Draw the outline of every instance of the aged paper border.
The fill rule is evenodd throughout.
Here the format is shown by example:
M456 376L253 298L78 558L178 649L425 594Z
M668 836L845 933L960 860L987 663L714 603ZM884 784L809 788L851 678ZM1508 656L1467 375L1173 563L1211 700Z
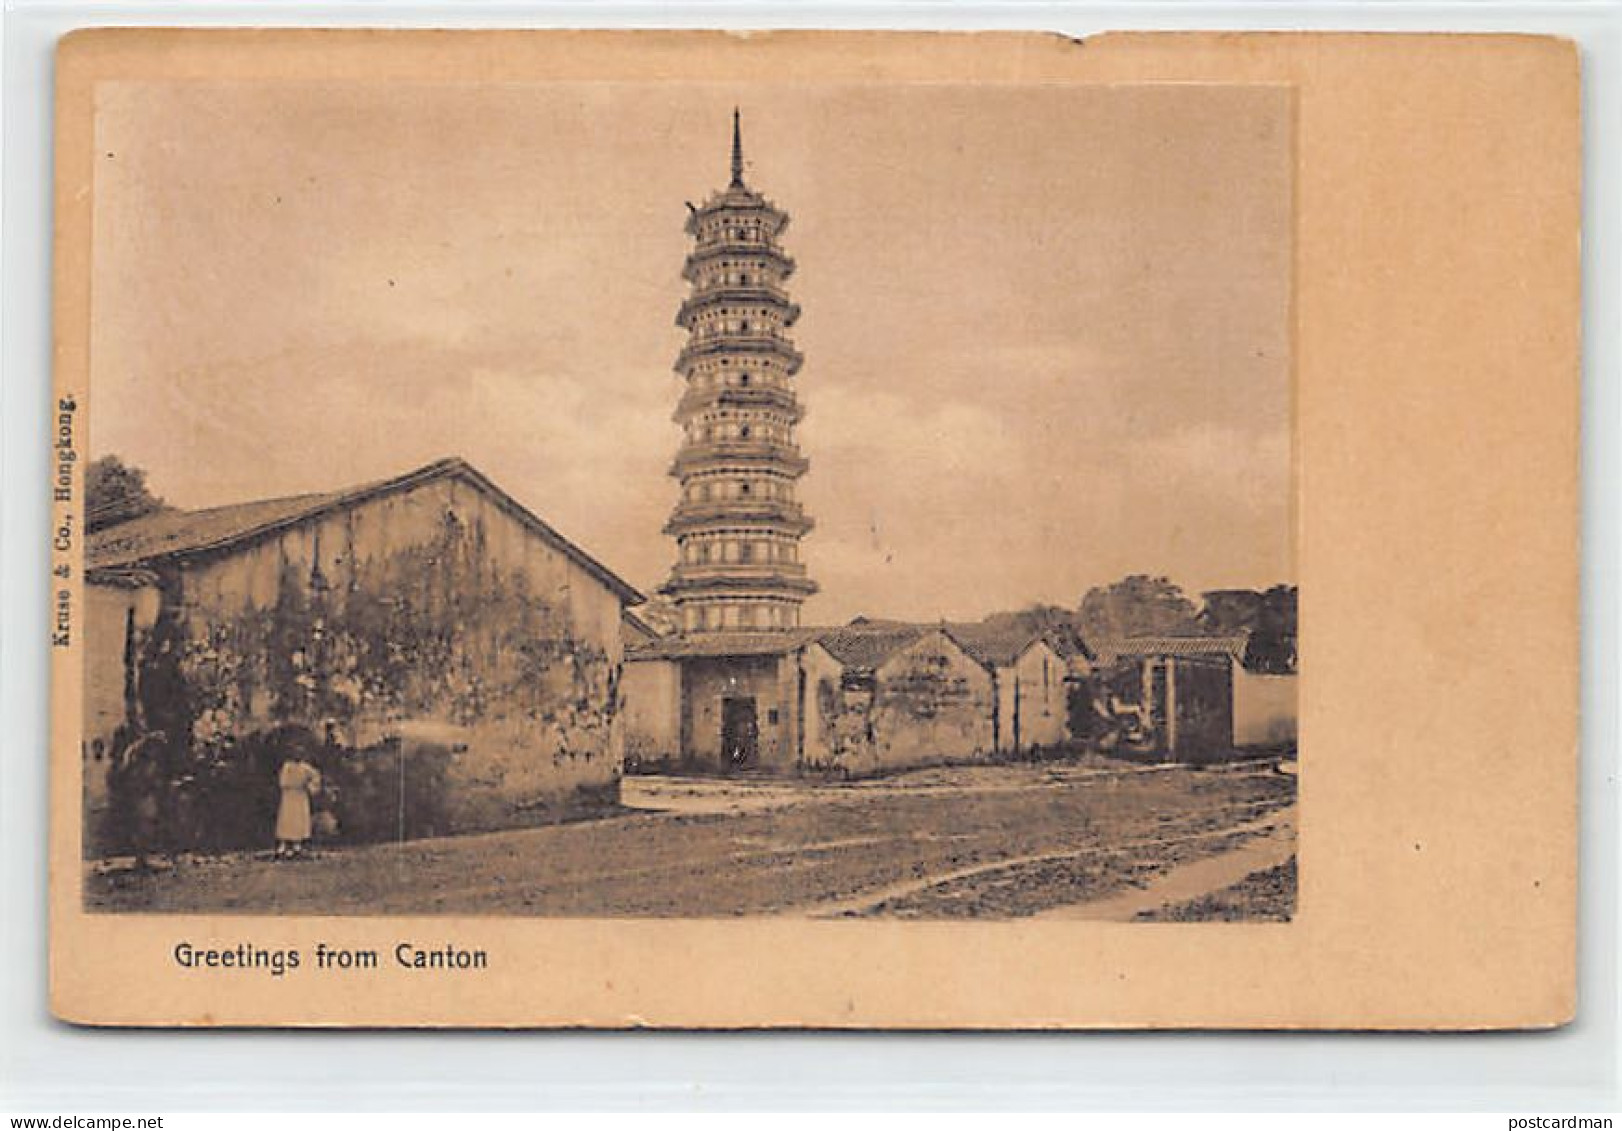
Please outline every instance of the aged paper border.
M97 80L624 81L1246 82L1291 84L1297 94L1296 390L1302 678L1301 908L1290 925L450 919L86 916L79 903L79 650L52 649L51 1003L60 1018L92 1024L1010 1028L1102 1027L1471 1028L1552 1026L1575 1011L1580 120L1577 54L1568 42L1530 37L1123 33L1087 39L1017 34L255 31L93 30L66 37L58 56L55 341L56 388L88 412L93 93ZM182 971L169 958L173 944L391 947L396 939L445 940L490 951L493 970L454 977L385 969L349 977Z

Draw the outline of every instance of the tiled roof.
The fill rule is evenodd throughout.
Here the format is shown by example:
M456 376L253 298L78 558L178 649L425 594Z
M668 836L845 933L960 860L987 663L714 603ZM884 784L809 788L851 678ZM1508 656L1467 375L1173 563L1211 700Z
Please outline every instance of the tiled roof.
M974 661L986 667L1007 666L1046 634L1038 630L1009 629L979 624L915 623L862 617L842 627L766 632L728 632L669 638L627 646L626 659L634 660L783 654L813 642L820 643L843 667L855 671L871 671L931 632L940 631Z
M849 625L827 631L820 638L823 647L848 669L869 670L877 668L898 651L917 641L929 631L929 627L886 622Z
M1248 639L1242 635L1232 636L1160 636L1100 637L1088 638L1088 643L1099 664L1108 665L1123 657L1176 656L1225 656L1237 662L1243 662Z
M826 648L850 668L871 668L883 663L894 652L910 644L929 631L940 630L974 660L984 666L1003 667L1014 663L1029 647L1049 636L1042 629L979 623L914 623L868 618L860 618L844 628L833 630L821 640ZM1064 656L1054 641L1049 640L1059 655Z
M948 631L971 656L981 663L999 667L1011 665L1030 647L1046 635L1040 630L1026 627L989 625L983 623L955 624L947 626Z
M190 511L166 509L92 533L87 540L86 563L88 569L107 570L131 567L205 548L229 545L262 529L281 526L326 507L344 496L342 492L308 494Z
M753 632L720 632L668 637L648 642L628 645L625 654L627 660L739 657L781 655L817 641L824 629L792 629L788 630Z
M1047 634L1048 641L1061 658L1068 660L1078 657L1091 661L1095 657L1089 644L1073 629L1055 629Z
M86 543L86 574L109 574L177 559L192 558L232 550L329 512L444 478L460 478L491 498L521 524L575 562L629 604L639 604L645 599L637 590L528 510L462 459L450 457L397 477L338 491L287 497L191 511L168 509L95 532Z

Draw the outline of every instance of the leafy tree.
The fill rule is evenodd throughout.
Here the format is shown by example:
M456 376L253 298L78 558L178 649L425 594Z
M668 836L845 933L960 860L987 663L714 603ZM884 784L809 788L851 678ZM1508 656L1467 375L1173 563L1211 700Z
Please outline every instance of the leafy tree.
M1080 629L1086 636L1192 635L1200 632L1196 607L1179 586L1164 577L1133 575L1107 586L1093 588L1082 599L1079 610Z
M1044 633L1071 649L1078 649L1082 635L1077 612L1060 606L1047 604L1034 604L1021 610L996 612L984 618L982 623L992 628L1029 633Z
M985 617L982 623L995 628L1016 628L1033 631L1062 630L1072 626L1075 620L1075 613L1061 606L1042 604L1035 604L1016 611L1000 611Z
M1212 635L1224 636L1250 633L1256 629L1261 615L1263 596L1257 591L1245 589L1211 590L1202 594L1202 606L1198 618L1202 630Z
M1280 673L1293 672L1297 667L1298 591L1296 587L1282 584L1271 588L1263 594L1257 622L1250 638L1246 661L1248 666L1257 671Z
M1202 594L1203 606L1198 618L1202 629L1214 635L1246 634L1249 639L1245 665L1256 671L1280 673L1294 671L1296 666L1297 606L1297 587L1280 584L1262 592L1250 590L1217 590Z
M95 460L88 465L85 481L87 528L91 532L140 517L165 508L163 500L152 493L146 483L147 473L142 469L126 464L116 455L108 455Z

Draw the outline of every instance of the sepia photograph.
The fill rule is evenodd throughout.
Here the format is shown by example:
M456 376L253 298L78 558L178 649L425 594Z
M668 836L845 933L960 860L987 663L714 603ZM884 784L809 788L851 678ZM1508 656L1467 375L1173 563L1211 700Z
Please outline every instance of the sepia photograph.
M1139 923L1288 922L1296 911L1297 641L1292 413L1292 98L1281 86L1170 84L375 83L107 81L96 87L83 621L83 903L88 912L670 918L1087 919Z

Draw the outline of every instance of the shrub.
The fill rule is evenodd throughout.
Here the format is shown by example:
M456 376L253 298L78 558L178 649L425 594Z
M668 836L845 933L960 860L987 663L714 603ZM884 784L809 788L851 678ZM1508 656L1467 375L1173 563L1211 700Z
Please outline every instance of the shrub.
M189 757L175 757L166 744L149 740L130 746L119 771L109 776L109 832L96 851L140 853L191 851L211 853L271 846L280 798L278 775L285 756L295 752L316 766L322 774L322 788L312 803L319 839L340 843L366 843L434 836L448 831L446 779L451 753L432 744L403 748L397 739L361 751L322 743L305 727L287 725L254 732L236 743L194 751Z

